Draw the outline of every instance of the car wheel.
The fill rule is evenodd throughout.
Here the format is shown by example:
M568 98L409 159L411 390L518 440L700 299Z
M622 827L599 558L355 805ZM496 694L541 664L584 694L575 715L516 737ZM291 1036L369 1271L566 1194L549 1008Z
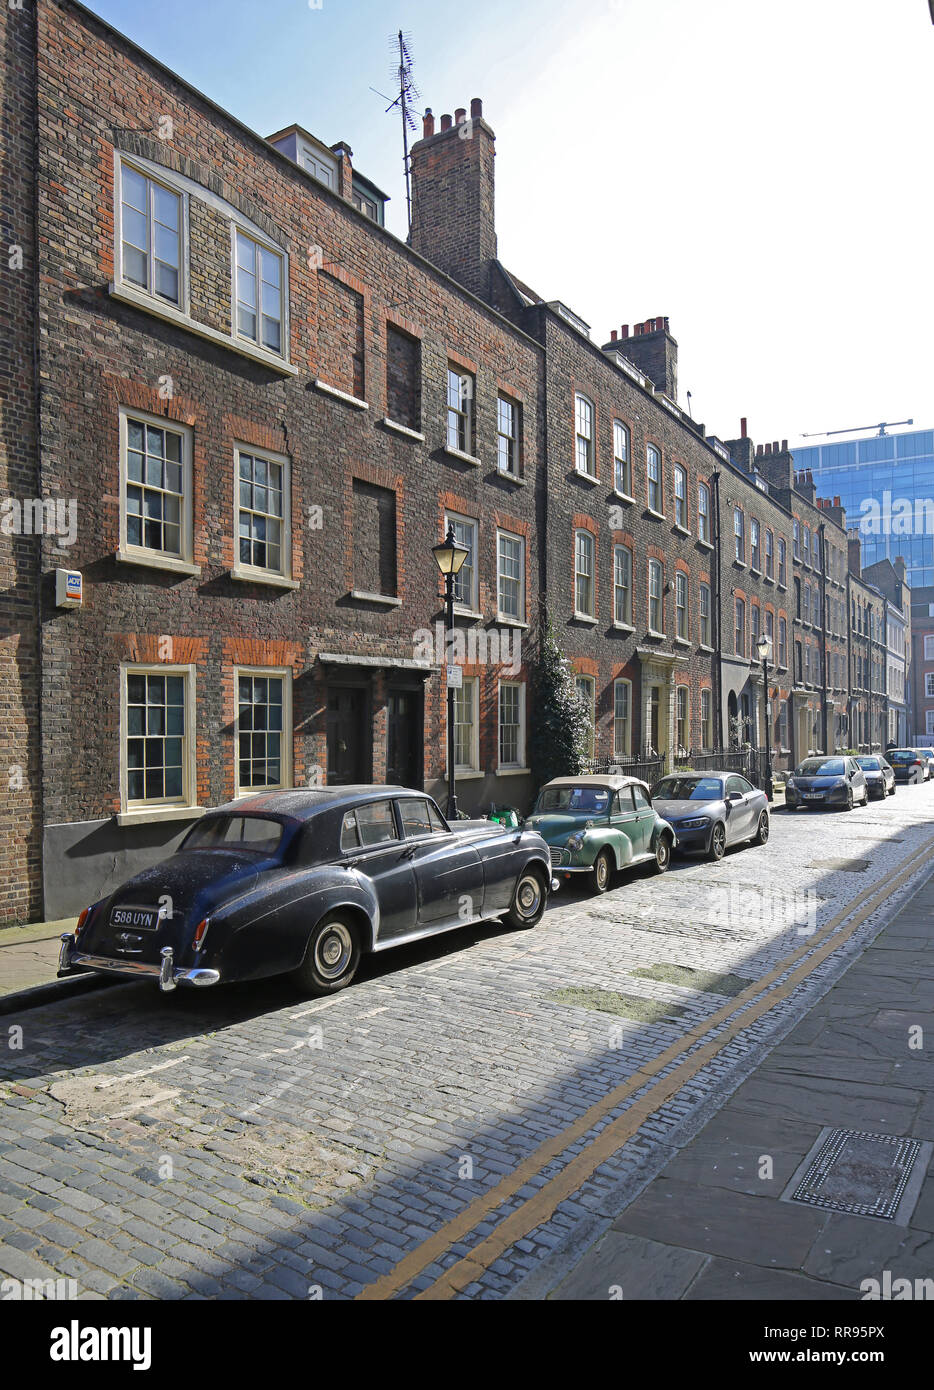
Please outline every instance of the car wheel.
M892 786L888 789L887 794L890 796L894 796L896 792L896 786L894 782L893 782Z
M593 867L593 878L595 891L599 894L604 894L609 886L613 870L613 864L610 851L604 849L598 854Z
M325 995L334 993L350 984L357 970L361 955L357 929L341 912L335 912L327 915L317 924L310 935L304 961L294 973L297 982L304 992L313 995Z
M707 857L714 862L720 861L724 856L726 848L726 832L724 824L719 822L714 825L711 835L711 839Z
M852 787L847 787L847 795L845 808L848 812L854 810L854 799Z
M512 905L505 919L507 925L515 929L528 929L534 927L541 919L544 913L546 902L546 890L541 872L529 866L521 873L517 882Z
M671 848L669 837L665 834L660 834L655 849L654 871L659 874L666 872L669 867L671 859Z
M769 816L767 811L761 811L756 834L753 838L753 843L760 845L765 845L769 839L770 829L770 825Z

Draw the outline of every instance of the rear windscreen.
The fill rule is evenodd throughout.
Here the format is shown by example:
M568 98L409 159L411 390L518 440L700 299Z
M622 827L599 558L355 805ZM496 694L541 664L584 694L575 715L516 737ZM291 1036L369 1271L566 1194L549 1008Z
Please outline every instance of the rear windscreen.
M258 852L271 853L277 849L282 839L283 827L279 821L241 815L206 816L191 831L181 847L185 850L225 847L234 847Z

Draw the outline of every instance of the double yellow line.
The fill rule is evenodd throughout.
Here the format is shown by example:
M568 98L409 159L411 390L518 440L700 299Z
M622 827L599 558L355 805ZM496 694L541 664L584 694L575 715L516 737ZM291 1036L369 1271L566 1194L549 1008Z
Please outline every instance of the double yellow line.
M577 1191L593 1172L635 1135L638 1129L740 1032L791 994L825 959L847 941L882 902L906 882L920 862L931 854L930 841L911 855L899 872L868 888L774 970L754 982L705 1021L699 1022L668 1048L583 1113L575 1122L545 1141L508 1176L482 1194L409 1253L393 1269L357 1294L357 1300L386 1300L405 1288L427 1267L454 1244L464 1239L475 1227L636 1092L649 1084L649 1089L603 1130L554 1177L505 1219L468 1254L451 1266L415 1298L434 1300L450 1299L480 1277L505 1251L552 1216L559 1204ZM666 1076L658 1075L692 1046L728 1020L733 1019L717 1037L710 1037ZM844 932L835 937L836 928L855 912Z

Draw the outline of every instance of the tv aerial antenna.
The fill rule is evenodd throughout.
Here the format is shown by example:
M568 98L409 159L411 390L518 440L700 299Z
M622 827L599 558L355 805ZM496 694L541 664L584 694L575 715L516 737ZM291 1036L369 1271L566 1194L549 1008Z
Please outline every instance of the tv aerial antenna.
M397 108L400 112L402 127L408 227L411 231L411 197L409 143L409 134L417 129L417 122L411 106L419 99L420 94L413 80L414 61L411 46L411 33L400 30L388 40L393 61L390 78L398 85L398 93L393 99L371 87L374 92L390 103L386 109L387 113Z

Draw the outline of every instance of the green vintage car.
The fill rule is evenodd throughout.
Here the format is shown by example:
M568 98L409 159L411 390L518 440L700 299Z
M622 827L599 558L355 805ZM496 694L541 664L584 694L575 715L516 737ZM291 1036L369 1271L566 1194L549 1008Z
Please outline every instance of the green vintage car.
M615 871L650 862L660 874L668 868L676 838L671 826L654 811L647 784L631 776L607 776L556 777L542 788L525 826L538 832L549 845L553 876L560 881L574 874L591 874L595 892L605 893Z

